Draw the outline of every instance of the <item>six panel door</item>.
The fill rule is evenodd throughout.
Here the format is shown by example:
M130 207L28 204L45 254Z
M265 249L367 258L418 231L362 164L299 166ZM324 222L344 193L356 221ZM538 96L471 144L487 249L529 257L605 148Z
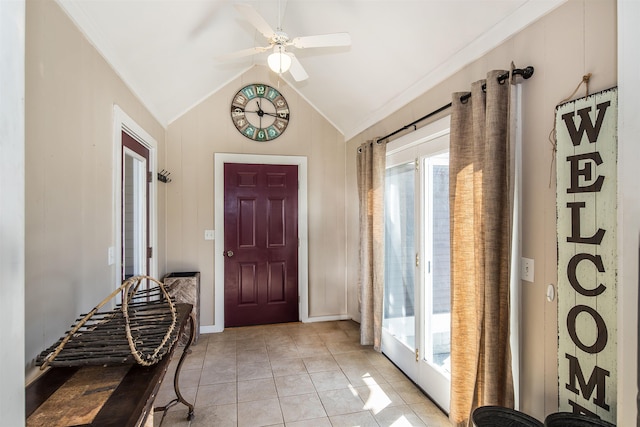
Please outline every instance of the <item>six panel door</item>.
M295 165L235 164L225 164L225 327L298 321L298 231L297 227L298 205L298 171Z

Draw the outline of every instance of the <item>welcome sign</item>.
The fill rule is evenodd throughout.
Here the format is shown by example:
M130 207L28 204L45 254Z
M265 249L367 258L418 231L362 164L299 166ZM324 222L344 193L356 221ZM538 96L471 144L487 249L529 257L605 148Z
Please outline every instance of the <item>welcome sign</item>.
M616 423L616 405L617 369L616 365L617 327L616 313L617 245L617 87L558 106L556 110L557 166L558 312L558 348L559 410L591 415Z

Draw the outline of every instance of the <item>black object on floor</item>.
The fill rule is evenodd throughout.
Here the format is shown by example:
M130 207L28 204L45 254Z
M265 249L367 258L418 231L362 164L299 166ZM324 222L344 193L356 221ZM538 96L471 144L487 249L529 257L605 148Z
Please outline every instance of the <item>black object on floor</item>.
M472 420L475 426L480 427L544 427L544 424L538 420L524 413L508 408L497 406L483 406L474 410L472 416Z
M615 425L600 419L572 413L568 412L558 412L549 415L546 417L544 426L549 427L615 427Z

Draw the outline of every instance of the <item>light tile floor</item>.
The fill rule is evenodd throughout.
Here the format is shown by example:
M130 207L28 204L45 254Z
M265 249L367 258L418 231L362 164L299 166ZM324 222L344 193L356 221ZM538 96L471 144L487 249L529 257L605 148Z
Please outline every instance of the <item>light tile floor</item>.
M376 352L370 347L359 345L359 325L351 321L308 323L293 323L225 329L224 333L201 335L197 344L191 347L193 351L185 360L180 376L180 389L187 401L195 402L195 418L190 422L186 420L187 408L180 404L172 407L165 416L162 426L222 427L277 426L297 427L404 426L450 426L448 419L415 385L384 356ZM175 397L173 390L173 374L178 358L176 354L155 401L157 405L163 405ZM155 427L159 425L162 414L156 412L154 420Z

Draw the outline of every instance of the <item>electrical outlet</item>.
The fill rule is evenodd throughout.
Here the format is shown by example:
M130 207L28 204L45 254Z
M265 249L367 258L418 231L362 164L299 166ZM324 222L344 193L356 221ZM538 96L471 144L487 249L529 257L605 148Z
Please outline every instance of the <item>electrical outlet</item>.
M215 238L215 234L214 230L205 230L204 235L204 239L207 240L214 240Z
M535 260L523 257L521 259L521 279L533 283L534 281L534 261Z

